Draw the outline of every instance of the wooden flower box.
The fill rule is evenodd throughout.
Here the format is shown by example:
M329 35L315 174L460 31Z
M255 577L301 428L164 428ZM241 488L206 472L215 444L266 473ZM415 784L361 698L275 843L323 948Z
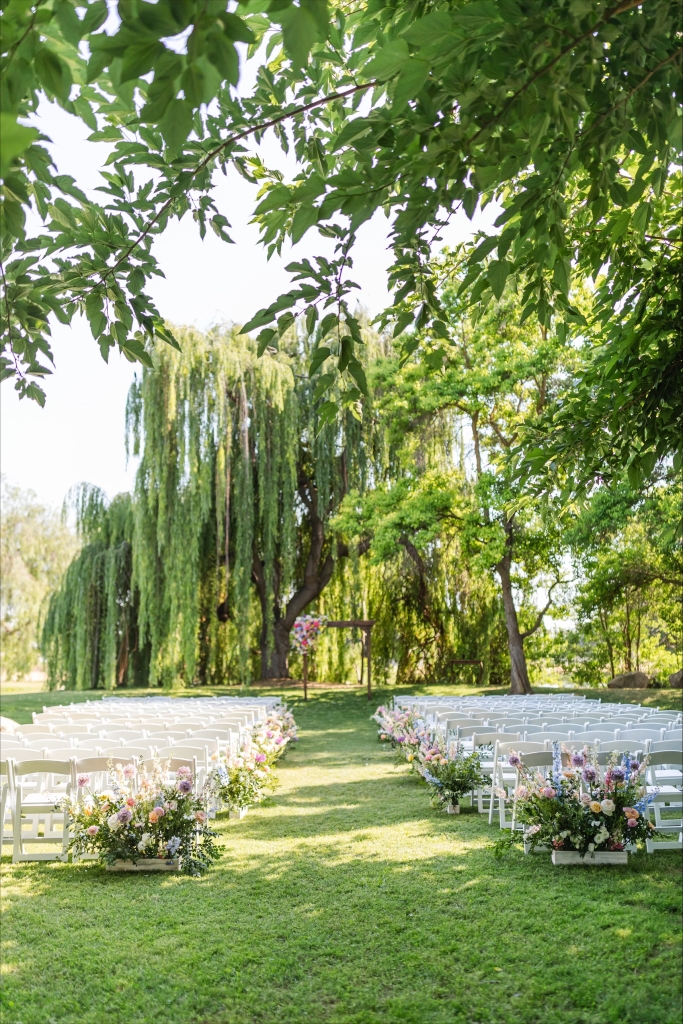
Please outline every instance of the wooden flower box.
M246 816L248 812L248 806L233 809L231 808L229 812L229 819L235 819L240 820Z
M619 865L624 866L628 864L628 852L624 851L602 851L587 853L583 857L578 851L570 851L552 850L552 864L557 865L564 865L568 866L579 865Z
M180 862L178 858L169 860L162 858L140 858L135 862L129 860L117 859L112 865L106 865L107 870L117 872L121 871L134 872L165 871L178 872L180 869Z

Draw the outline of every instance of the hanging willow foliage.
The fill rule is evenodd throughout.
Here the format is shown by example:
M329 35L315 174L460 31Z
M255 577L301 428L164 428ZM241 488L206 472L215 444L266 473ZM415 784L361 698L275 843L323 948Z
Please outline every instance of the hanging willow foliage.
M386 419L369 399L362 422L350 413L340 422L320 424L306 368L310 357L306 342L290 336L278 352L257 358L254 343L231 328L216 328L205 334L192 329L178 330L181 352L164 345L155 354L155 370L145 370L130 390L126 413L128 451L140 458L134 496L121 495L108 505L98 489L84 487L72 496L84 545L50 604L42 633L51 682L78 688L235 682L288 676L291 629L295 618L313 604L331 618L376 618L373 663L378 679L443 678L451 672L453 658L482 657L494 668L500 615L489 581L471 577L455 530L400 535L393 547L345 523L343 509L385 492L393 502L402 486L408 494L437 467L452 488L467 489L456 468L459 456L453 416L429 417L415 436L390 445ZM320 678L350 680L359 663L359 634L331 629L320 644L315 666ZM381 367L388 345L367 331L368 357Z
M42 647L51 684L80 689L99 688L111 689L119 685L139 683L146 674L145 655L139 648L136 620L136 597L131 587L132 560L133 510L131 498L128 494L118 495L109 505L99 488L83 485L70 493L66 503L75 510L77 528L84 545L66 571L61 587L51 596L42 627Z

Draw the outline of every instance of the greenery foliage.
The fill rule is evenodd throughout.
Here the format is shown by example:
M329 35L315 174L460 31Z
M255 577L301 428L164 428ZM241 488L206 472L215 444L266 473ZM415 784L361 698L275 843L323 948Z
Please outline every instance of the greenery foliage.
M482 238L463 255L463 297L472 304L500 297L508 280L519 295L524 317L587 343L587 370L581 387L546 414L553 434L547 446L532 432L523 443L522 471L546 489L558 480L568 489L588 487L596 474L629 471L635 484L678 447L676 396L680 390L681 352L677 327L680 268L679 173L673 168L681 151L680 4L661 0L616 3L462 0L374 0L361 6L250 0L229 11L225 2L120 0L110 16L104 0L11 1L3 6L2 78L3 180L2 230L5 345L2 368L24 395L44 401L37 379L49 371L49 314L67 322L84 311L105 358L112 347L151 366L150 342L158 338L177 345L147 293L148 280L159 272L151 244L172 218L192 213L202 234L209 228L228 241L228 219L212 198L214 172L230 163L260 188L255 214L270 253L313 228L336 241L335 256L291 265L295 286L245 326L260 330L260 352L277 343L298 315L310 335L317 322L325 342L310 362L326 418L357 402L365 387L360 330L348 307L353 248L359 226L381 208L393 218L392 303L384 317L399 334L406 329L443 331L443 309L429 259L440 228L460 209L468 216L494 200L501 206L497 234ZM87 197L72 178L55 173L36 129L21 124L45 96L90 125L93 140L111 144L104 202ZM268 129L296 159L298 173L288 183L250 148ZM238 95L238 41L259 61L254 88ZM590 309L582 312L576 294L585 283L597 286ZM26 231L29 208L44 221L37 235Z

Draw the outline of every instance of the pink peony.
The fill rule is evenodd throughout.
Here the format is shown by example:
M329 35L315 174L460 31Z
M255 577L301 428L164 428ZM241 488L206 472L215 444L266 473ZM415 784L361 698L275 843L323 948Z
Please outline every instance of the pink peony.
M556 795L556 791L552 786L547 786L543 788L542 793L543 796L549 799L553 799Z
M165 811L163 807L158 805L153 808L152 814L153 813L159 818L165 816Z
M92 825L87 828L86 833L91 836L95 836L99 831L99 826L95 825Z

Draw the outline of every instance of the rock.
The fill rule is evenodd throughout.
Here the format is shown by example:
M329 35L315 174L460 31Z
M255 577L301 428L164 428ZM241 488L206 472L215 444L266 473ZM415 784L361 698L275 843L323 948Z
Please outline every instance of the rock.
M612 680L608 682L608 687L616 689L619 688L648 688L650 681L646 673L642 672L628 672L616 676Z
M669 675L668 683L670 688L683 688L683 669Z

